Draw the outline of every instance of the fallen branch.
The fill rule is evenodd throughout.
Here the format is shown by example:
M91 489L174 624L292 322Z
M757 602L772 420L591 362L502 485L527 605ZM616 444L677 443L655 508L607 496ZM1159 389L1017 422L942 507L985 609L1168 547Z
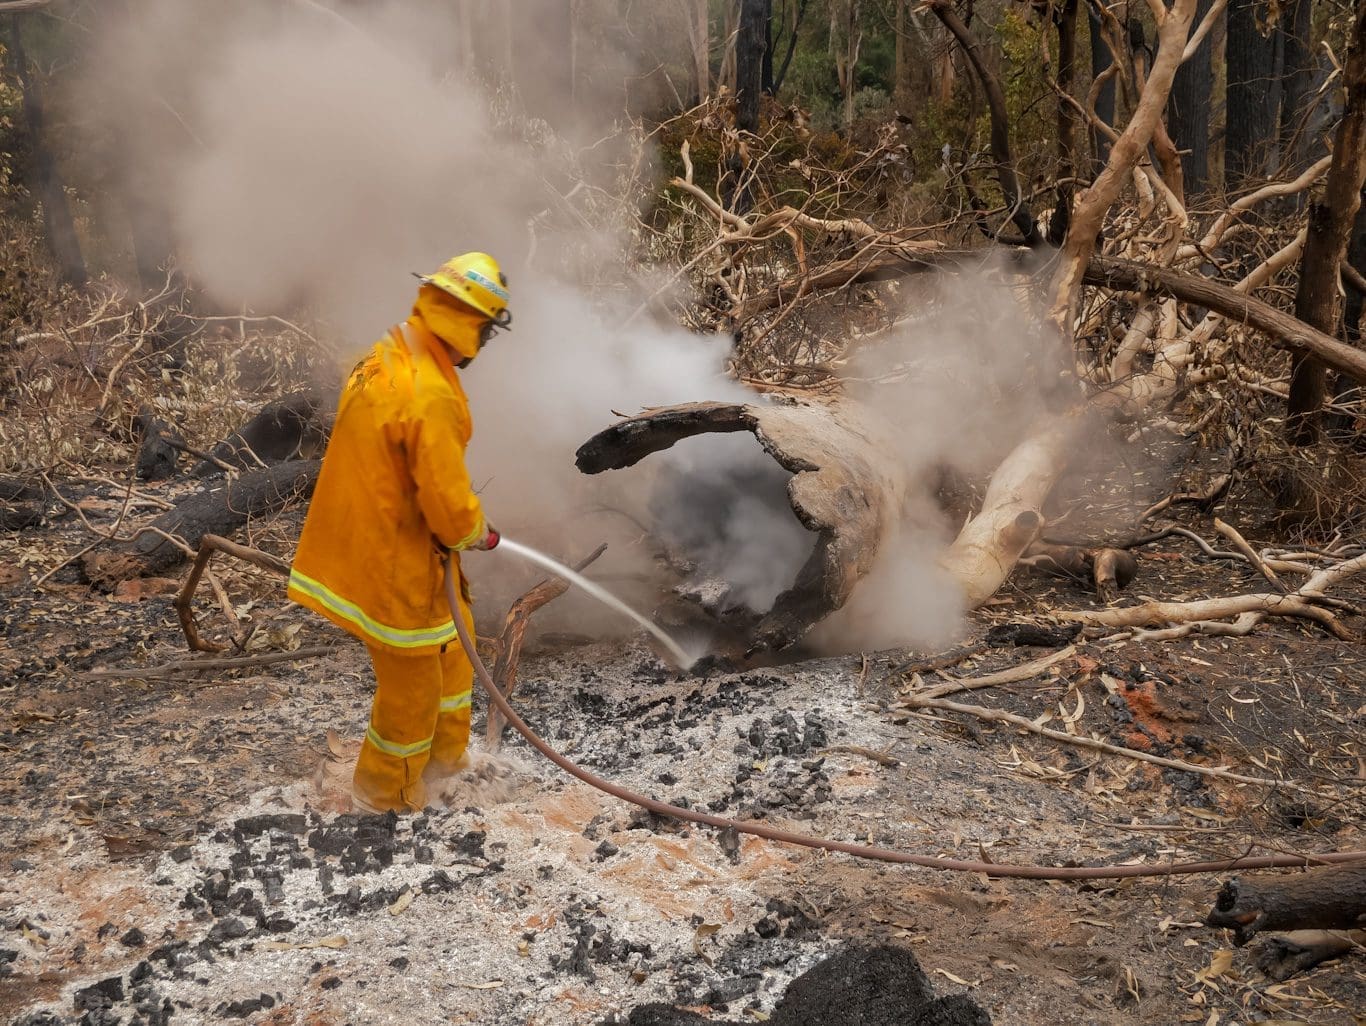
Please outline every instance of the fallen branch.
M200 540L207 534L225 536L246 523L252 517L274 513L295 500L307 498L315 485L321 462L299 460L243 474L240 478L223 486L188 497L140 530L132 540L121 542L111 551L94 551L82 559L86 578L98 587L111 588L120 581L162 573L187 558L195 558Z
M1214 521L1215 529L1225 537L1229 539L1249 563L1274 587L1283 594L1289 593L1289 588L1266 563L1235 528L1216 517Z
M504 696L510 699L516 688L516 673L524 637L533 613L565 592L569 583L561 578L553 577L540 582L514 602L505 617L504 627L499 639L498 654L491 674ZM491 707L488 712L485 735L486 749L491 753L499 750L505 722L498 710ZM575 571L579 573L600 557L607 547L605 543L600 545L586 558L573 565Z
M1057 614L1063 618L1089 626L1120 628L1146 627L1162 624L1182 624L1197 621L1220 620L1253 612L1275 615L1293 616L1315 620L1343 640L1354 640L1354 636L1340 624L1332 613L1295 594L1250 594L1184 602L1152 601L1137 606L1099 611L1067 611Z
M1273 980L1282 981L1331 959L1353 952L1366 953L1366 929L1337 931L1317 930L1299 930L1268 938L1255 955L1254 961L1258 969Z

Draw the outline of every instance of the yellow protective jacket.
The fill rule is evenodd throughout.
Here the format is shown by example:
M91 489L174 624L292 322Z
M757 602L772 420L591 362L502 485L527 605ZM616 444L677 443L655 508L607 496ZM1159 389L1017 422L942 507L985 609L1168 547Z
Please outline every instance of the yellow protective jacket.
M472 357L478 350L477 320L464 320L424 287L410 319L390 331L354 369L342 393L338 413L297 549L288 587L289 598L321 614L365 642L427 655L457 636L443 588L442 549L459 550L481 539L487 530L481 506L472 489L464 458L472 427L468 403L442 338L460 356Z

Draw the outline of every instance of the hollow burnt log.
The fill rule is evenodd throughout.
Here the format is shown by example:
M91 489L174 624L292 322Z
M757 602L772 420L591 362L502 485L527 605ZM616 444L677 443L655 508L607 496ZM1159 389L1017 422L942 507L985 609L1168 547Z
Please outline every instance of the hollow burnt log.
M138 478L151 481L163 480L174 476L180 452L184 446L184 439L176 429L167 422L161 419L148 407L143 407L133 421L134 430L141 439L134 472Z
M110 589L122 580L159 574L189 558L186 552L166 536L176 536L194 551L205 534L229 535L253 517L273 514L291 502L310 496L321 466L320 460L298 460L247 473L226 485L192 495L152 521L131 540L88 553L82 561L86 579L98 588Z
M1088 580L1093 583L1100 599L1107 603L1117 601L1120 591L1127 587L1137 574L1137 562L1130 552L1114 548L1102 548L1092 549L1037 540L1026 551L1020 562L1035 569L1081 581Z
M1218 893L1215 905L1206 918L1205 925L1235 929L1235 943L1241 946L1263 931L1287 931L1307 929L1349 929L1366 926L1366 859L1317 868L1299 874L1247 879L1235 877L1226 882Z
M749 431L780 467L792 474L786 496L798 521L816 536L814 548L790 587L780 593L752 630L750 653L787 648L801 639L816 623L845 604L858 581L869 571L890 525L899 517L908 485L902 468L885 454L896 451L878 420L855 403L844 401L829 404L797 403L766 405L707 402L659 408L619 422L587 440L576 453L578 470L590 474L632 466L649 454L665 450L681 440L701 434Z

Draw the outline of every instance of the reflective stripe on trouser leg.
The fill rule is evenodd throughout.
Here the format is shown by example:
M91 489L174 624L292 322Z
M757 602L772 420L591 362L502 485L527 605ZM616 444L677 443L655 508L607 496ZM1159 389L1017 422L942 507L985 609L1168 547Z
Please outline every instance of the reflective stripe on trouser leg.
M431 766L428 775L444 775L454 772L467 747L470 734L473 668L458 639L449 643L440 657L442 678L440 706L431 753ZM461 612L470 635L474 636L473 620L468 606L462 601Z
M437 654L415 655L385 646L367 646L377 680L369 727L356 764L353 786L364 802L381 809L421 809L427 802L422 776L432 748L442 690L441 658Z

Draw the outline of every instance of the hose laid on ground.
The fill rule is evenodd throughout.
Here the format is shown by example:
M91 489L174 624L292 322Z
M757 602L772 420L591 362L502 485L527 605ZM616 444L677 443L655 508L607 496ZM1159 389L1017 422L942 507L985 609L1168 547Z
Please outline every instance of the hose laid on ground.
M1300 867L1366 858L1366 850L1329 853L1309 856L1273 855L1200 862L1172 863L1165 866L1136 865L1075 867L1007 864L936 857L800 834L752 822L738 821L669 804L637 793L590 773L553 749L515 711L497 687L479 655L461 614L451 562L445 561L445 589L459 639L481 683L499 712L535 749L561 769L598 790L662 816L800 846L848 854L861 858L948 871L982 873L992 876L1044 880L1111 879L1222 872L1237 869Z

